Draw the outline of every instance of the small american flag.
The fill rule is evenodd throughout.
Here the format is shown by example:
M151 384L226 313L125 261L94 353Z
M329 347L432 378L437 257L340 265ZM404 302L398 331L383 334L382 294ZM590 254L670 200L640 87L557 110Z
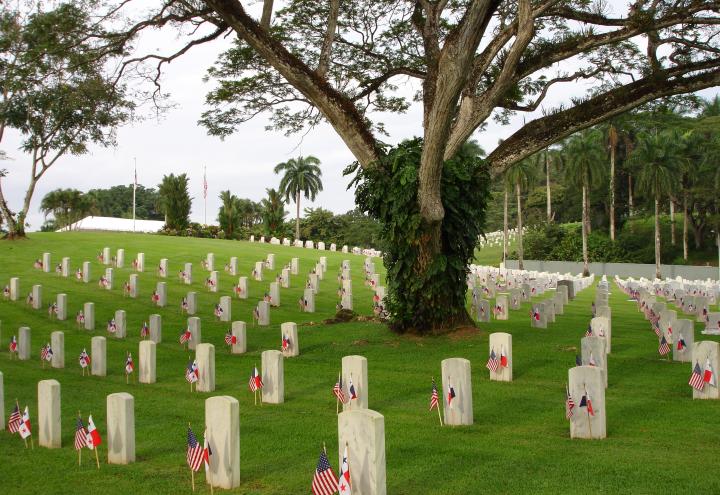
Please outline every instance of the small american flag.
M338 480L329 463L326 453L322 450L319 459L312 482L312 491L313 495L332 495L337 493Z
M8 420L8 429L10 433L17 433L22 422L22 418L20 413L18 404L16 403L15 407L12 412ZM702 381L702 375L701 378Z
M42 347L40 355L41 359L47 361L51 361L53 356L53 352L51 347L49 343L48 344Z
M81 368L85 368L90 365L91 360L89 355L87 354L85 349L84 348L79 357L79 363L81 367Z
M497 355L495 354L494 349L492 349L488 360L486 366L486 368L492 372L497 372L498 368L499 368L500 364L499 360L497 359Z
M653 325L653 327L654 331L658 338L659 338L662 336L662 332L661 330L658 322L654 322Z
M78 417L77 422L74 443L75 450L80 450L88 445L88 441L87 438L88 434L80 417Z
M281 345L282 351L285 351L289 350L290 346L290 339L285 335L283 335Z
M204 458L204 449L202 445L200 445L190 427L188 427L187 438L187 453L186 457L187 463L191 470L197 472L203 464Z
M225 343L229 346L234 345L237 343L237 339L235 335L234 337L230 331L228 331L225 335Z
M192 340L192 335L189 329L187 329L182 333L181 334L179 340L180 344L184 344L189 341Z
M195 361L191 361L186 368L186 372L185 377L188 382L192 384L198 381L199 376L199 372L197 364Z
M203 198L206 199L207 197L208 186L206 174L206 169L204 169L203 186Z
M586 331L585 335L586 337L590 337L593 336L592 326L589 324Z
M439 399L437 387L434 378L432 380L432 387L430 401L429 411L433 411L431 410L438 408L439 410Z
M256 366L253 371L249 380L249 388L251 392L255 392L263 387L263 383Z
M666 339L664 335L663 335L660 342L658 350L659 354L663 356L667 355L670 351L670 348Z
M703 371L699 365L699 362L696 361L694 368L689 381L689 385L698 391L702 391L704 387Z
M338 380L335 384L333 388L333 393L336 397L341 403L346 403L346 398L343 390L341 374L339 374Z
M132 357L130 353L128 353L126 360L125 366L125 370L126 374L131 374L134 370L134 365Z
M565 403L566 409L566 419L570 420L574 414L575 403L569 391L569 389L567 385L566 386L566 399Z
M144 322L140 332L140 337L144 339L145 338L149 336L149 328L147 324L147 322Z

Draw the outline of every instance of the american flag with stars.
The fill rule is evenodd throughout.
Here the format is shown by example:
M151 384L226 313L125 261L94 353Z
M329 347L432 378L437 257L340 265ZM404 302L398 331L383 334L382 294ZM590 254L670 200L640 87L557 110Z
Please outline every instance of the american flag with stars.
M11 433L16 433L19 431L20 425L22 422L22 418L20 413L18 404L16 403L15 407L12 412L8 420L8 431Z
M689 381L689 385L698 391L702 391L704 387L703 371L699 365L699 362L696 361L694 368Z
M75 450L80 450L88 445L88 434L80 417L77 418L76 431L75 435L74 444Z
M434 378L432 380L432 387L430 401L429 411L432 411L434 409L439 409L439 397L437 387Z
M338 480L330 465L325 451L323 450L320 455L313 479L311 488L313 495L332 495L337 493L338 484Z
M492 372L497 372L498 369L500 365L500 362L497 357L493 348L491 351L489 358L486 365L486 368Z
M187 436L187 452L186 457L187 463L191 470L197 472L203 464L204 458L204 449L202 445L200 445L190 427L188 427Z

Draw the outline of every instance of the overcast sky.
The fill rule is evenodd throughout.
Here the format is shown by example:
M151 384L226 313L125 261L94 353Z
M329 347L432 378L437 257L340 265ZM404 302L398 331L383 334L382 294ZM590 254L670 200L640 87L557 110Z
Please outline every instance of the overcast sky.
M28 217L31 230L38 230L44 219L38 210L41 199L48 191L58 188L76 188L84 191L132 182L134 159L137 159L138 181L146 187L156 187L163 175L170 173L187 173L191 178L192 220L203 223L205 212L202 194L203 168L207 167L208 194L207 203L207 223L215 223L220 202L218 198L219 191L229 189L237 196L257 200L264 198L266 187L277 187L280 178L273 173L274 165L300 155L314 155L322 161L324 191L311 204L303 199L301 206L323 207L339 214L354 208L354 195L345 189L349 180L341 172L354 158L330 126L324 125L303 136L284 137L281 133L264 130L266 120L259 118L243 125L236 134L222 141L209 135L197 122L204 108L204 97L213 84L201 81L208 67L229 42L223 41L198 47L166 66L163 78L163 90L169 92L176 106L160 120L151 118L119 129L116 148L93 147L88 155L63 157L46 174L38 184ZM9 170L9 176L3 180L3 190L12 208L19 208L29 177L29 158L18 151L19 137L11 132L5 136L2 148L13 158L1 165ZM386 140L394 143L421 134L422 109L416 104L407 114L382 116L391 137ZM500 138L506 137L521 125L524 118L521 114L510 126L499 126L491 122L488 129L473 136L487 151L491 151ZM589 88L584 84L561 85L549 94L545 106L552 106L560 101L566 101L568 94L582 94ZM157 34L145 41L147 46L162 47L165 52L176 40L168 34ZM291 203L287 208L289 217L293 217L294 207Z

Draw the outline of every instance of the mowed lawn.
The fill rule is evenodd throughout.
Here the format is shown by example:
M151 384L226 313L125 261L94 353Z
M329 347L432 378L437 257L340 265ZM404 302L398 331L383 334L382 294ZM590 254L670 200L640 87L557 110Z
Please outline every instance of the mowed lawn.
M481 324L478 331L431 338L397 336L382 325L367 322L327 325L319 323L335 312L338 269L343 259L351 259L355 308L359 314L371 314L371 290L363 285L362 256L242 242L112 234L71 233L65 234L32 234L28 241L0 242L0 285L13 276L21 277L21 302L0 301L1 338L0 365L5 385L5 418L17 397L37 422L37 381L56 378L62 386L62 449L25 449L20 437L0 431L0 485L4 494L100 493L105 494L190 493L190 474L185 464L186 432L188 421L199 436L203 432L204 400L211 395L229 395L239 399L241 423L241 485L233 494L307 494L321 446L326 443L332 465L337 471L337 423L332 389L344 355L359 354L368 358L370 407L385 416L388 495L496 493L719 493L720 402L691 400L690 364L671 363L658 357L656 336L633 304L613 286L613 353L609 358L609 387L606 394L608 439L601 441L570 440L564 413L565 383L589 320L594 289L585 290L547 330L531 329L527 304L510 314L510 321ZM211 312L220 295L229 294L235 279L222 271L231 256L238 256L241 275L250 275L253 264L275 252L278 270L293 257L300 257L300 276L292 276L292 288L281 290L282 308L272 309L270 328L248 328L248 354L230 356L222 340L229 324L216 323ZM86 449L79 468L73 442L76 413L91 414L102 435L106 436L105 395L123 390L135 396L136 463L126 466L102 464L99 472ZM176 274L184 262L193 262L194 290L198 292L203 340L216 345L216 392L191 394L183 376L189 355L176 340L186 324L178 303L189 288L178 281ZM439 427L437 414L428 412L431 377L439 378L441 359L461 356L471 361L475 425L468 427ZM285 321L299 322L301 356L285 360L285 404L255 406L246 382L263 349L280 349L280 323ZM153 312L163 315L163 342L157 347L157 384L125 384L124 359L127 350L137 359L140 326ZM108 335L104 326L118 308L128 313L128 339L108 338L108 377L81 377L77 356L94 335ZM514 383L489 382L486 366L489 332L508 331L514 335ZM53 253L53 265L69 255L74 271L86 260L93 261L91 285L36 271L31 264L46 251ZM328 257L328 277L322 282L315 315L299 313L297 305L307 273L322 254ZM114 291L99 290L96 280L104 270L95 258L104 246L126 249L126 268L116 270ZM66 369L41 369L38 352L53 330L64 330ZM32 361L10 361L6 344L20 325L32 328ZM124 299L121 287L130 274L129 264L137 252L146 252L146 272L140 275L140 299ZM161 257L169 258L168 308L154 308L149 298L158 279L155 269ZM250 281L250 300L233 300L232 319L250 322L252 308L270 284ZM219 294L205 292L200 260L213 251L220 274ZM87 300L96 303L96 332L77 329L73 316ZM46 306L60 292L68 293L68 322L48 321ZM23 300L35 283L43 284L44 310L32 311ZM101 462L107 453L105 445L100 447ZM210 492L201 482L199 492Z

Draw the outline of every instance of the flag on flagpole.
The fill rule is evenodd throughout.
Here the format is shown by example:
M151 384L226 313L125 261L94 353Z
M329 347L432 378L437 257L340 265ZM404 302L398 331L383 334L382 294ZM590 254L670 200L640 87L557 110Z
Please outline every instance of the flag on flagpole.
M314 475L311 488L313 495L332 495L338 492L339 481L332 469L329 463L329 461L325 452L321 451L317 466Z
M231 331L228 331L225 335L225 341L226 345L230 346L232 345L236 345L237 341L237 337L233 335L232 335Z
M196 361L190 361L186 368L186 372L185 377L188 382L192 384L198 381L199 377L199 370Z
M11 433L17 433L19 430L20 424L22 421L22 419L17 402L8 420L8 431Z
M141 338L145 338L149 336L149 328L147 322L144 322L142 328L141 326L140 336Z
M690 386L699 391L703 390L705 382L704 380L703 371L700 367L698 362L696 360L696 363L688 383Z
M203 187L203 198L206 199L207 197L208 186L206 174L206 168L204 168Z
M434 378L432 380L432 387L431 394L429 411L432 411L434 409L439 409L439 398L437 389L436 384Z
M281 345L282 351L285 351L289 350L290 342L290 338L285 335L283 335Z
M92 450L99 446L101 443L101 439L100 435L95 426L91 414L88 419L87 447Z
M705 365L703 377L703 381L708 384L717 387L717 382L715 373L711 365L709 358L708 358Z
M663 356L667 355L670 351L671 350L666 339L664 335L662 335L658 350L659 354Z
M570 420L574 414L575 403L569 391L567 384L566 385L566 419Z
M26 406L23 413L20 423L18 427L18 432L21 438L25 439L31 436L31 426L28 406Z
M189 329L188 327L180 336L179 339L180 344L184 344L187 342L192 340L192 334Z
M340 375L339 373L338 379L333 388L333 393L340 402L344 404L346 403L346 397L343 390L341 373Z
M257 367L254 367L253 371L249 380L249 388L251 392L255 392L263 388L263 384L262 379L258 371Z
M586 331L585 335L586 337L590 337L593 336L592 326L589 324Z
M53 352L51 347L49 343L47 345L42 347L41 352L41 360L50 361L51 361L53 356Z
M132 357L130 353L128 353L128 355L126 359L125 368L126 374L131 374L134 370L134 365Z
M588 395L587 390L583 396L582 396L579 407L583 407L587 408L587 411L590 416L594 416L594 412L589 394Z
M202 445L200 445L190 427L188 427L187 436L187 449L186 460L188 465L191 470L197 472L203 463L204 457L204 449Z
M204 432L203 456L204 466L205 466L206 476L210 466L210 458L213 454L208 442L206 432Z
M339 495L352 495L351 484L351 480L349 467L348 460L347 445L346 445L340 470L337 488Z
M356 390L352 381L352 377L349 378L349 383L348 390L349 400L353 400L358 398L356 391Z
M498 369L500 365L500 361L498 360L493 348L491 351L489 358L486 365L486 368L492 372L497 372Z
M74 444L75 450L79 450L87 446L88 439L87 437L88 435L81 418L79 417L77 418L76 431L75 435Z

